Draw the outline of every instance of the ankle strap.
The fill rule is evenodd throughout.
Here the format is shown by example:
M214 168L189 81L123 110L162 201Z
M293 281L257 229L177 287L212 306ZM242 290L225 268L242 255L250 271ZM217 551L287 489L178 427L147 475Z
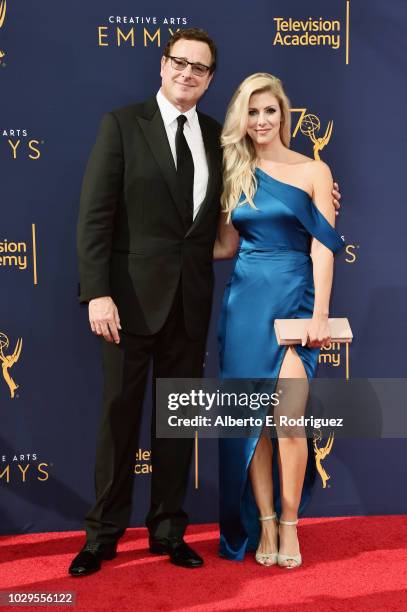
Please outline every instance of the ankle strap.
M273 514L268 516L260 517L259 518L260 521L266 521L270 520L275 519L277 515L275 513Z
M298 523L298 519L294 521L286 521L280 518L279 523L285 525L297 525Z

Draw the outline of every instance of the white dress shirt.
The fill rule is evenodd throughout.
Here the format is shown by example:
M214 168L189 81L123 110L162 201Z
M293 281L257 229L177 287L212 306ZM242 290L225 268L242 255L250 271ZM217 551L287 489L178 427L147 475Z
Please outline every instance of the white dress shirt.
M175 139L178 125L177 121L177 117L181 114L185 115L187 119L184 125L184 135L192 155L194 166L193 202L194 206L193 216L194 220L206 194L209 174L206 154L198 117L196 110L196 106L183 113L170 103L160 90L156 97L166 131L167 136L176 167L177 164Z

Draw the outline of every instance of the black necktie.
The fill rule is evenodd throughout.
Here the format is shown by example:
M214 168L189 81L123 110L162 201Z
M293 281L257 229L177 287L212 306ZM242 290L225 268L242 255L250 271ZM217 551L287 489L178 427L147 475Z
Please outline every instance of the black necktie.
M185 115L179 115L177 118L178 125L175 139L177 160L177 176L179 189L181 198L184 205L184 216L187 229L192 225L193 219L193 194L194 172L194 165L192 155L184 134L183 128L187 119Z

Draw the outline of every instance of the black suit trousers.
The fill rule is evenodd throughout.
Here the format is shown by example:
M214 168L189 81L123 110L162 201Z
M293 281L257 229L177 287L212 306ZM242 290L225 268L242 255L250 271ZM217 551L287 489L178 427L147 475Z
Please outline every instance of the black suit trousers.
M135 458L138 446L141 415L150 362L153 361L153 399L156 378L199 378L203 375L206 335L198 339L190 339L185 329L181 289L178 288L169 316L160 331L150 336L128 334L124 329L120 334L121 340L118 345L102 340L102 351L104 378L103 409L97 444L95 475L96 503L86 516L87 540L102 542L115 542L124 532L129 523L131 513ZM167 439L155 437L155 409L153 409L151 439L152 478L151 487L151 504L146 520L150 535L155 538L183 537L189 518L182 508L188 477L193 445L193 439Z

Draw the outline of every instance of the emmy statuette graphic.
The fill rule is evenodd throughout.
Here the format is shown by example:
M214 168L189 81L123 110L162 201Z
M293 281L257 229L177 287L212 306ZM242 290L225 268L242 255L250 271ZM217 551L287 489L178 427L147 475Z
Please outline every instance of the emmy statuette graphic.
M15 392L19 385L17 385L11 376L9 371L12 367L19 359L22 349L22 338L18 339L13 353L6 355L4 353L9 347L10 344L9 339L4 333L0 332L0 358L3 377L9 388L11 399L15 398Z
M320 430L316 433L314 433L313 443L314 447L316 464L317 470L320 475L322 480L322 484L323 488L326 488L327 482L330 478L330 477L320 462L331 452L334 440L334 435L332 432L329 436L326 445L323 447L318 447L317 442L322 440L322 434Z
M304 116L300 126L300 130L302 134L309 137L313 144L314 160L320 160L319 152L328 144L331 138L333 129L333 120L329 121L325 133L323 137L316 137L315 134L319 132L321 125L319 118L316 115L308 114Z

